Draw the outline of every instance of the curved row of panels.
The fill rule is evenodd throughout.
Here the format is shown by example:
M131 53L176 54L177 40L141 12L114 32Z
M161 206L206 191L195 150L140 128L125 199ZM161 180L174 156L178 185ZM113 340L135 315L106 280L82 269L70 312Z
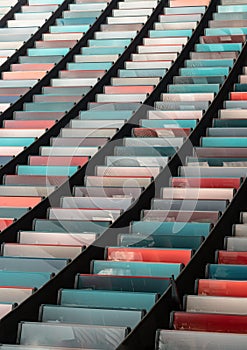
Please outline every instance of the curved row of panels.
M220 91L244 46L246 36L245 18L247 6L243 0L237 4L222 0L189 56L155 101L154 109L145 111L130 135L111 147L104 158L91 168L89 163L108 145L111 138L128 123L136 124L135 112L162 84L173 63L186 46L208 6L208 1L198 1L197 7L189 1L172 1L163 7L158 19L153 19L153 28L146 33L141 31L158 4L153 1L121 1L106 21L81 50L51 82L51 86L44 86L41 93L33 95L32 102L25 102L22 110L14 112L13 119L4 121L0 134L2 166L7 165L11 159L33 143L49 129L53 128L57 120L61 121L106 74L111 67L118 67L118 59L141 34L142 40L130 57L124 55L124 63L111 78L111 84L103 83L102 92L94 95L91 101L59 134L49 138L49 144L39 147L39 154L30 155L27 164L18 165L14 174L6 173L1 190L0 214L2 230L6 228L33 208L76 173L82 173L78 166L87 170L69 193L68 188L58 201L51 202L45 218L33 220L33 231L19 231L17 243L2 243L0 265L0 311L2 317L50 279L102 235L123 214L162 171L198 124ZM58 296L58 305L42 305L40 309L40 322L23 322L19 328L19 348L70 348L115 349L143 318L169 286L171 276L177 277L190 260L226 208L240 185L241 177L245 177L245 69L227 102L193 154L179 170L179 176L171 178L170 187L163 187L152 201L150 210L143 210L141 220L133 222L118 235L117 245L105 247L105 260L92 260L90 273L75 275L75 290L61 289ZM106 7L106 3L79 1L69 7L50 29L50 33L43 34L43 42L36 41L36 47L28 50L27 55L19 58L20 63L12 66L12 71L2 73L3 105L9 108L8 98L16 97L10 103L17 101L19 96L37 83L38 71L43 76L58 63L95 20ZM186 300L186 312L174 312L171 324L177 331L159 331L157 338L157 349L173 349L181 347L182 330L234 332L228 324L224 328L220 322L232 322L211 314L214 307L207 309L210 300L189 296ZM210 279L221 279L231 273L236 278L237 268L227 265L233 260L244 262L244 255L235 253L245 244L237 238L226 238L226 250L235 252L234 256L223 251L217 255L217 265L210 264L207 271ZM200 339L192 332L183 346L187 349L195 348L207 338L203 332ZM237 324L244 324L244 318L236 316ZM207 317L212 317L212 328L208 328ZM92 22L86 24L85 20L90 14ZM2 345L3 349L10 349L16 346Z

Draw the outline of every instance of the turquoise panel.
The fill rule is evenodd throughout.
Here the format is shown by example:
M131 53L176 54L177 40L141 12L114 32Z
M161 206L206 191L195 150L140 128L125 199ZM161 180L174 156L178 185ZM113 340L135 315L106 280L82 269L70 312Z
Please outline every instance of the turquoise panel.
M45 175L52 176L57 176L55 175L62 176L71 176L78 170L78 166L38 166L22 165L18 165L17 168L17 174L20 175L40 175L47 176Z
M126 276L144 276L165 277L169 277L173 275L177 277L181 271L182 265L173 263L175 264L158 263L136 262L109 261L104 261L96 260L92 262L92 273L97 274L106 274Z
M165 232L167 234L172 235L189 235L200 234L201 236L208 235L211 228L211 223L200 223L178 222L174 223L172 222L144 221L135 221L131 223L131 233L144 233L146 234L161 233Z
M149 310L153 306L157 299L158 295L155 293L144 293L124 292L118 291L84 290L62 289L59 293L59 300L61 305L68 306L73 306L77 305L83 307L111 308L121 308L142 309Z

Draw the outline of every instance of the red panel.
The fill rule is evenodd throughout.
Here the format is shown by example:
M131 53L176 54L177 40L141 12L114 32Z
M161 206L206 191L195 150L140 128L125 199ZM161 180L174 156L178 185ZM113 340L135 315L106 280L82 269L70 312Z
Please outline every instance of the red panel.
M247 297L247 281L239 281L223 280L201 279L198 283L198 294L201 295L222 296L243 297Z
M56 122L53 120L34 120L30 121L22 120L5 120L4 123L4 127L10 129L42 129L40 128L48 129L52 127Z
M14 219L0 219L0 231L2 231L12 224L14 221Z
M166 249L132 248L124 248L112 247L114 248L109 247L107 250L107 260L124 261L136 261L153 262L176 263L183 263L185 266L190 260L192 255L192 251L188 249L186 250Z
M240 179L230 178L172 178L171 181L171 186L174 187L179 187L183 188L187 187L202 188L239 188L240 186Z
M152 86L105 86L104 91L107 94L129 94L146 93L150 93L153 91L154 87Z
M174 329L178 330L182 330L205 331L210 332L233 333L247 333L247 316L231 315L227 315L217 314L178 312L173 312L173 325Z
M29 165L41 165L45 166L48 165L65 166L69 166L67 165L74 166L82 166L87 163L89 158L87 157L65 157L59 156L61 157L49 156L30 156L29 161Z
M221 36L205 36L201 37L201 42L204 43L236 43L245 42L246 38L246 36L244 35L225 35Z
M42 198L40 197L7 197L1 196L0 199L0 207L33 207L39 203L41 202Z
M247 100L247 92L231 92L230 95L230 100Z
M218 263L221 264L226 264L243 265L247 265L247 252L239 252L223 251L219 251L218 254Z
M188 136L191 132L191 129L189 128L134 128L133 131L133 135L136 137L161 137L167 135L167 136L176 137L184 137Z

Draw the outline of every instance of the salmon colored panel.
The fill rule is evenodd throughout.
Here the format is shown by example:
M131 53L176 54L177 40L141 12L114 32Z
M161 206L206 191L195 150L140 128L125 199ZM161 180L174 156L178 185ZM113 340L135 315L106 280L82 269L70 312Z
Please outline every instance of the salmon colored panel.
M230 100L247 100L247 92L231 92L230 95Z
M2 75L2 79L5 80L16 80L16 79L20 80L37 79L41 79L47 74L46 71L25 71L21 72L3 72Z
M12 224L14 221L14 219L0 219L0 231L2 231Z
M7 197L1 196L0 199L0 207L33 207L40 203L42 199L41 197Z
M153 91L154 87L152 86L105 86L105 93L108 94L129 94L134 93L132 94L141 93L150 93Z
M61 157L49 156L51 157L45 156L30 156L29 163L31 165L40 165L47 166L45 165L68 166L66 165L75 166L82 166L87 163L89 158L87 157L65 157L59 156Z
M153 262L176 263L183 263L185 266L190 260L192 255L192 251L188 249L186 250L158 249L154 249L146 248L148 249L136 248L121 248L116 247L112 248L110 246L107 250L107 260L122 261L136 261Z
M247 281L242 281L222 280L202 279L198 281L198 295L220 296L239 297L247 297Z
M210 0L196 0L196 2L193 0L170 0L170 7L178 7L195 6L208 6Z
M38 129L43 128L48 129L52 127L56 122L53 120L35 120L29 121L23 120L5 120L4 123L4 127L7 129Z
M12 72L17 71L48 71L52 69L55 65L51 63L39 63L35 64L12 64L11 66L11 70Z

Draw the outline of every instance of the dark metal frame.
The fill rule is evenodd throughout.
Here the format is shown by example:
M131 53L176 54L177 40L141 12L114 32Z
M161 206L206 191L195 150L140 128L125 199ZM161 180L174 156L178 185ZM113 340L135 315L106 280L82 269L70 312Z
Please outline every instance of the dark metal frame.
M10 20L14 18L14 14L20 10L22 6L26 5L27 4L27 0L18 0L16 4L1 18L0 23L0 28L2 28L6 26L8 20Z

